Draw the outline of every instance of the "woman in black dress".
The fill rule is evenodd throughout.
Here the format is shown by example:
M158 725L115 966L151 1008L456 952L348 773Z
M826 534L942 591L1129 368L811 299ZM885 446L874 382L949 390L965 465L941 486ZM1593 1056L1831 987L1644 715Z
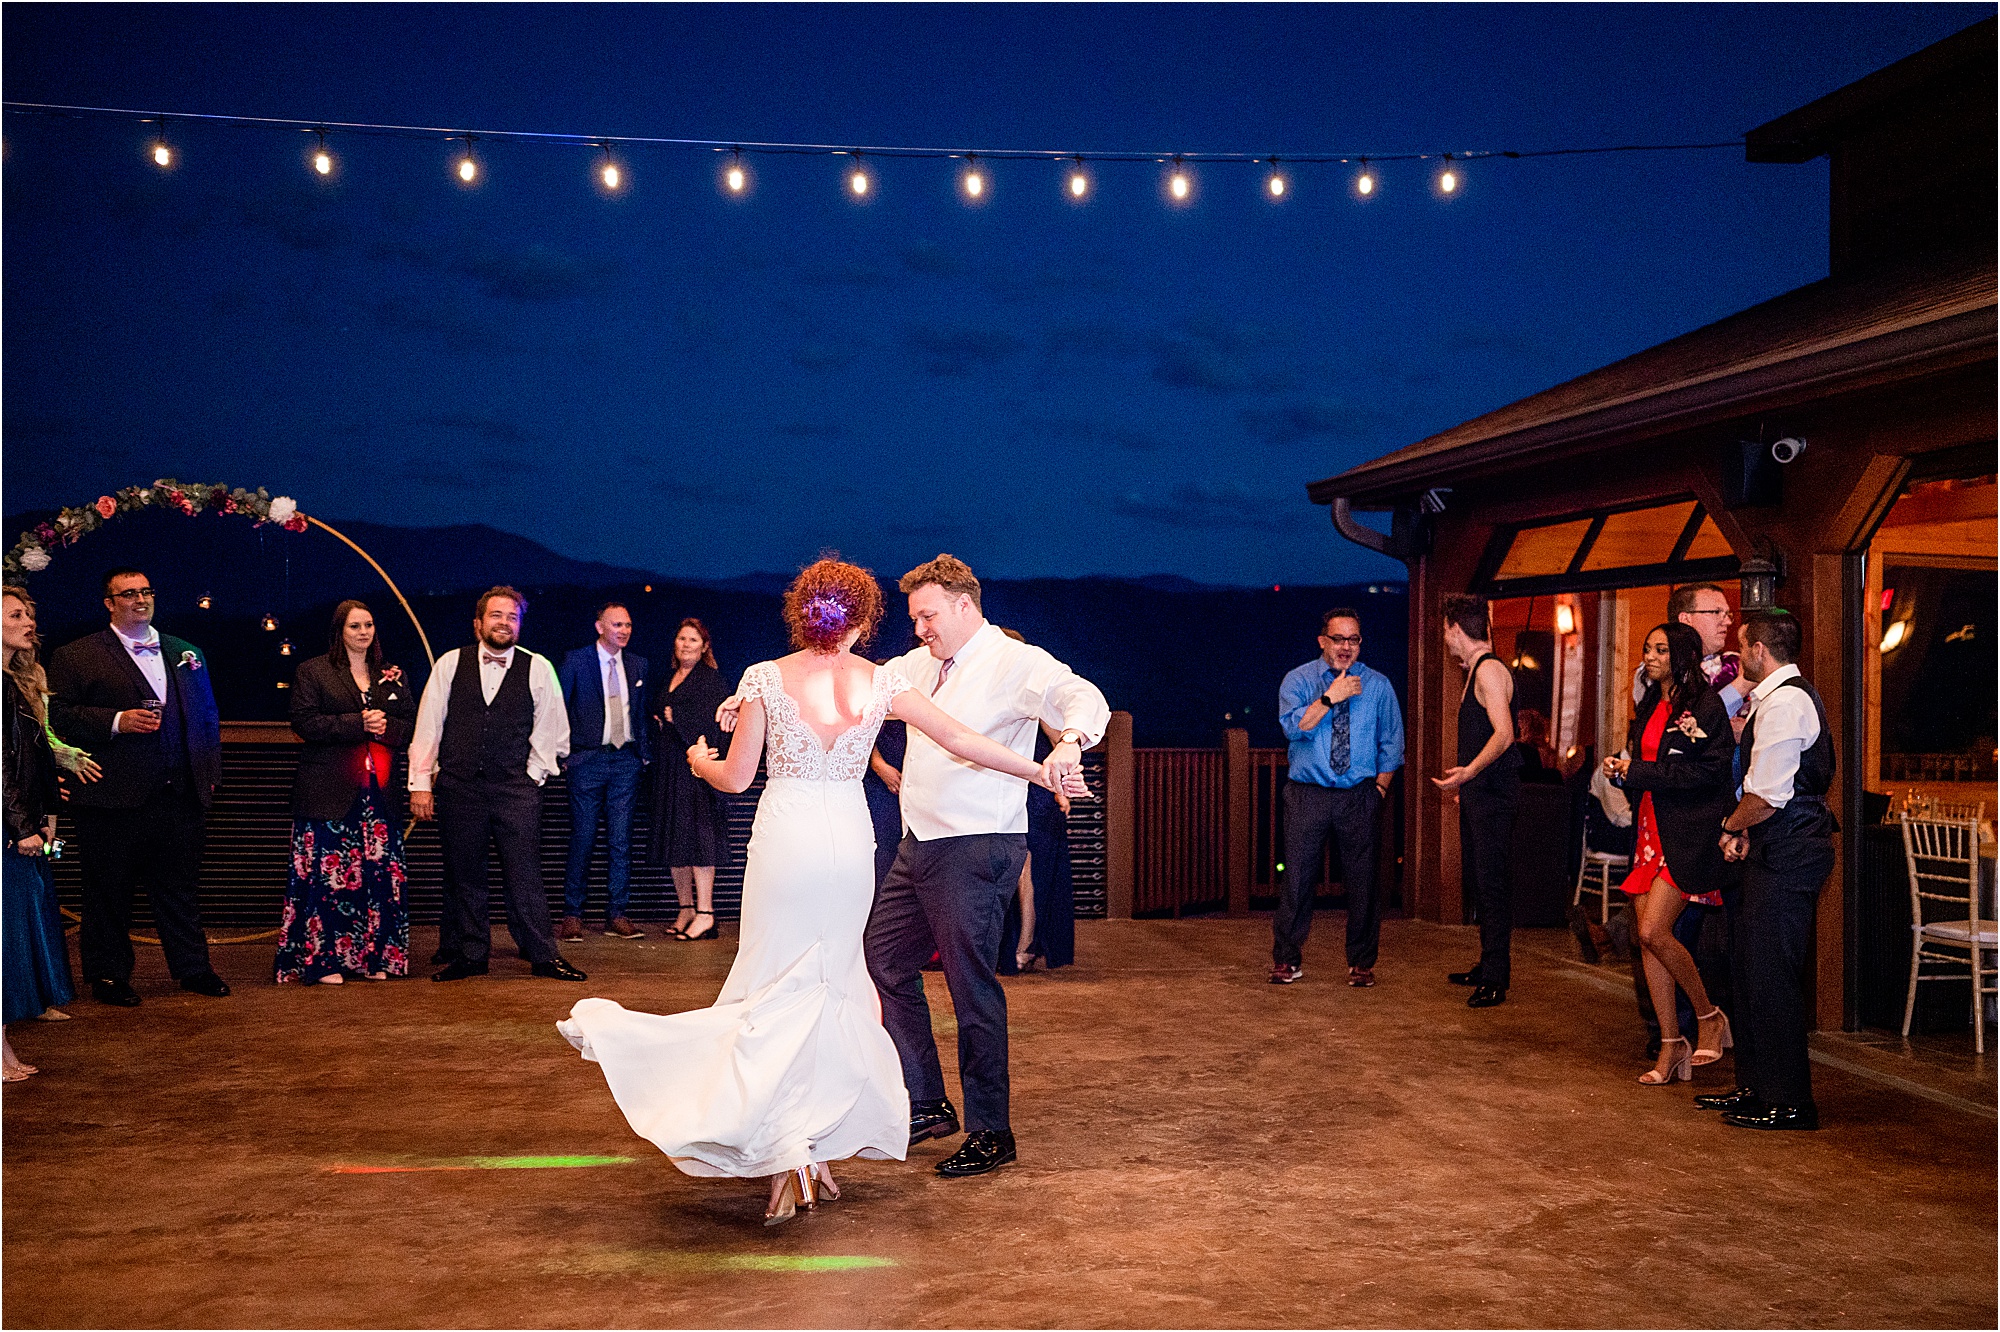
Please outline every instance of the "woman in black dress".
M407 974L409 926L400 822L402 815L393 780L394 752L408 747L414 728L419 692L396 666L384 664L372 614L362 602L348 599L335 610L328 654L302 662L291 689L291 725L303 743L293 794L292 862L274 966L275 980L340 984L350 974L375 980Z
M729 739L715 722L717 708L731 693L716 664L710 634L698 618L682 620L674 641L672 668L655 721L661 728L660 743L655 749L650 861L670 867L680 911L669 936L684 940L716 937L713 892L716 865L729 863L727 808L713 788L692 773L685 751L700 738L726 757Z

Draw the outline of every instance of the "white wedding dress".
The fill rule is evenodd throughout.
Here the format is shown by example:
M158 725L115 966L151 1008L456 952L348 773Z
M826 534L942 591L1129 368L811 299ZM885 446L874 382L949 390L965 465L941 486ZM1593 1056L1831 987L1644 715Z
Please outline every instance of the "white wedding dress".
M912 686L897 670L877 667L867 711L827 749L805 723L772 661L747 669L737 693L765 704L767 776L746 856L738 953L721 991L710 1008L663 1016L634 1012L604 998L584 998L556 1028L589 1060L598 1063L630 1126L690 1175L759 1177L854 1156L901 1160L906 1157L910 1111L898 1055L881 1021L880 1003L863 959L862 940L874 893L873 831L861 781L880 726L895 694Z

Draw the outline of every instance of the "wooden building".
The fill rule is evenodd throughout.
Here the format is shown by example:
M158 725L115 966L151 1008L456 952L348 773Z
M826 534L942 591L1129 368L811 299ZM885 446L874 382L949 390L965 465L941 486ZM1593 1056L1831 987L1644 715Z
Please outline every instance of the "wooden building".
M1406 560L1410 569L1409 767L1406 789L1405 898L1423 918L1459 922L1466 914L1455 814L1428 781L1455 751L1455 711L1463 675L1441 648L1441 598L1470 589L1494 600L1497 650L1515 659L1523 697L1546 703L1556 748L1571 764L1622 745L1637 647L1677 582L1718 581L1743 605L1779 604L1799 615L1806 639L1802 667L1823 693L1839 744L1840 867L1820 906L1816 979L1819 1025L1855 1027L1862 1018L1865 960L1890 927L1870 928L1863 839L1887 796L1918 785L1984 800L1994 812L1995 331L1995 22L1990 19L1748 133L1748 160L1779 164L1831 158L1830 276L1307 487L1344 536ZM1352 519L1354 509L1394 513L1387 538ZM1779 441L1805 442L1789 463L1773 455ZM1892 946L1907 960L1907 924Z

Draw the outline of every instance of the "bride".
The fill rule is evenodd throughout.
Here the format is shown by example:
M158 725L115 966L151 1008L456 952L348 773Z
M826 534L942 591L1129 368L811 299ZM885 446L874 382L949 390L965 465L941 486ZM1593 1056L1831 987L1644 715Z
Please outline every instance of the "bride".
M691 1176L770 1177L767 1226L789 1219L818 1194L839 1198L828 1163L853 1157L905 1159L911 1113L897 1053L880 1020L880 1004L862 957L862 936L874 894L873 830L860 781L885 715L907 721L962 760L1055 788L1042 767L960 724L919 693L894 668L874 666L850 650L870 636L883 611L881 591L867 570L825 557L803 570L785 594L784 612L796 653L748 668L736 693L742 701L730 757L720 762L702 737L687 752L694 773L726 793L748 789L763 748L768 779L757 810L745 863L738 955L713 1007L665 1016L632 1012L605 998L582 999L557 1029L589 1060L597 1062L630 1125Z

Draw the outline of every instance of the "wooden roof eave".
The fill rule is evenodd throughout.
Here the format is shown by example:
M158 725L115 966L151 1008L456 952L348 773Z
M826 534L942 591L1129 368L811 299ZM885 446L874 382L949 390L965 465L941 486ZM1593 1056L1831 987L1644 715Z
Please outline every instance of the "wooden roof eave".
M1766 412L1851 391L1912 379L1995 357L1996 308L1990 303L1864 338L1787 355L1751 360L1665 389L1597 403L1573 414L1415 457L1392 455L1306 486L1309 498L1318 505L1345 498L1356 508L1384 508L1431 488L1454 485L1469 479L1584 456L1760 412Z

